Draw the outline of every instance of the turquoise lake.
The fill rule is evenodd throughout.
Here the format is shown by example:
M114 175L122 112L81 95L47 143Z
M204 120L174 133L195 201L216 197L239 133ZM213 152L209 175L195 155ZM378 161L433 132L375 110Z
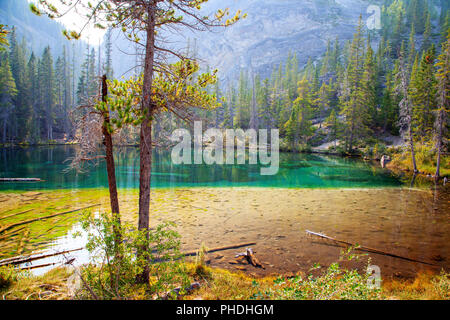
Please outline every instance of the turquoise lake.
M293 188L360 188L383 187L397 187L402 185L400 179L388 171L372 163L357 159L345 158L313 154L303 154L281 153L278 174L271 176L260 176L261 165L205 165L174 165L171 160L170 150L155 150L153 154L152 177L152 187L159 188L194 187L270 187ZM67 170L70 159L75 153L76 146L39 146L35 147L13 147L0 149L0 178L39 178L46 181L31 183L0 183L0 190L65 189L73 189L107 187L107 180L105 162L100 160L96 166L91 166L83 173ZM118 187L130 189L139 188L139 149L134 147L122 147L115 154Z

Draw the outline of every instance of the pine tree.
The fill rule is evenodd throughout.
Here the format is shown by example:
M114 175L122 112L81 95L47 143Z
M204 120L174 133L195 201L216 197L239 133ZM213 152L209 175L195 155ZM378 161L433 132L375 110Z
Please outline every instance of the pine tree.
M350 153L353 151L354 143L368 132L367 121L369 116L367 106L363 99L361 82L363 77L364 63L364 44L362 34L362 18L360 17L356 33L354 35L349 54L349 62L347 68L340 99L341 103L341 114L345 116L344 126L345 130L345 136L347 149Z
M293 103L293 105L290 116L286 123L284 125L287 140L290 142L292 150L298 150L298 148L300 141L306 143L312 132L311 121L310 122L312 101L311 92L311 85L305 76L298 84L298 97Z
M431 44L431 22L430 13L428 12L426 20L425 29L423 35L423 41L422 43L421 50L425 52L430 48Z
M319 128L323 127L322 126L322 121L325 116L325 112L330 108L331 98L331 81L330 79L330 83L323 82L321 87L318 92L317 97L318 98L314 100L314 103L317 107L317 115L319 118Z
M411 25L411 30L409 39L408 48L408 58L407 62L409 66L411 66L413 65L416 54L415 45L415 33L414 24Z
M270 101L270 95L269 80L265 79L262 84L257 86L257 103L259 107L259 116L262 128L270 129L274 127L272 109ZM260 81L255 82L258 84Z
M329 136L334 143L335 147L337 146L337 141L339 138L340 124L338 118L337 118L335 110L333 109L328 117L326 118L325 123L326 127L328 127L329 131Z
M435 179L437 183L440 176L441 153L445 151L447 141L446 136L448 124L447 120L450 109L450 105L449 101L450 95L450 28L447 37L447 42L443 43L442 48L442 53L440 54L436 65L438 69L436 74L437 82L437 108L435 111L436 115L435 128L435 136L437 155Z
M256 130L259 128L258 109L256 91L256 80L255 78L256 76L252 74L252 91L251 104L250 117L249 128L255 129Z
M2 142L4 145L7 141L7 132L10 127L8 124L8 120L14 106L14 99L17 94L17 90L10 66L8 57L6 53L0 53L1 58L0 63L0 102L2 126Z
M37 61L35 56L33 52L32 52L27 65L27 73L26 77L28 81L28 96L29 98L28 103L30 106L30 115L29 122L27 126L28 130L28 136L27 140L33 143L38 143L40 136L39 108L39 86L37 70Z
M434 108L436 103L435 99L436 95L436 83L434 66L435 60L435 50L433 45L427 52L423 53L419 66L415 63L412 74L410 91L411 101L413 104L413 115L414 133L423 140L431 136L433 124L433 118L432 111Z
M377 81L374 58L373 55L374 53L370 45L370 40L368 37L365 59L363 68L364 68L359 89L360 101L361 106L365 109L368 116L363 120L369 127L369 121L377 119L376 94Z
M334 43L334 47L330 58L330 70L335 76L340 65L340 56L341 52L340 51L339 39L337 36L336 39Z
M53 140L54 109L55 101L55 85L53 63L53 59L51 53L50 47L48 45L44 50L41 61L41 78L40 78L42 97L43 106L45 111L45 120L46 138L49 140Z
M412 125L413 127L412 118L412 105L410 96L408 88L409 88L409 78L405 61L405 52L401 51L399 56L399 60L398 71L396 75L396 94L400 97L399 108L399 127L400 133L403 139L408 139L409 141L411 155L413 166L414 174L418 173L415 155L413 132Z
M111 79L110 80L114 79L114 74L112 62L112 28L108 28L108 31L106 32L105 39L105 56L104 71L107 77L107 79Z
M250 120L250 113L249 88L247 74L243 69L240 74L239 83L237 103L237 109L234 121L235 128L248 128Z
M91 62L90 61L90 50L89 46L87 46L85 59L82 65L77 87L77 98L78 104L83 104L87 102L89 98L89 78Z
M10 41L9 62L11 67L11 71L14 78L18 94L14 96L13 103L14 107L9 119L12 132L11 132L14 137L20 141L26 136L26 127L19 124L26 122L27 107L25 99L26 95L26 81L25 77L26 71L26 61L25 63L26 47L23 40L21 44L17 41L15 28L13 28L10 35Z
M89 97L93 97L98 95L99 91L99 76L97 72L96 63L96 52L94 48L92 48L91 51L89 58L88 76L87 81L87 92Z

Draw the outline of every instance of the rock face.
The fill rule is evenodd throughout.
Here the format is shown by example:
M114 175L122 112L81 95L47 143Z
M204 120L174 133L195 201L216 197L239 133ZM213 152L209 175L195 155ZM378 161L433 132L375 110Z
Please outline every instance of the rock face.
M270 76L274 66L285 60L290 52L298 54L299 66L305 65L309 57L316 58L325 52L328 38L334 41L337 36L341 41L351 39L360 14L366 19L367 13L368 1L352 0L254 0L238 1L234 0L223 4L219 1L212 0L210 6L204 9L211 11L225 5L233 12L239 9L248 14L247 18L219 33L204 33L197 39L199 57L220 70L223 78L228 79L236 78L239 73L240 68L253 69L265 76Z
M313 60L319 57L325 52L328 38L334 41L337 36L342 41L351 39L361 13L366 20L370 14L366 13L368 6L377 1L347 0L229 0L225 1L215 0L210 0L202 9L205 14L210 14L221 8L229 7L231 13L241 10L248 16L231 27L200 33L185 32L181 35L172 34L167 38L181 48L185 48L189 38L191 48L195 45L197 49L197 57L212 68L219 68L221 81L233 80L238 77L241 68L258 72L264 77L270 76L274 66L285 61L289 53L296 53L300 66L304 65L310 56ZM119 40L120 36L115 38L114 70L117 77L130 69L135 60L131 55L116 57L122 52L134 53L133 45L125 40Z

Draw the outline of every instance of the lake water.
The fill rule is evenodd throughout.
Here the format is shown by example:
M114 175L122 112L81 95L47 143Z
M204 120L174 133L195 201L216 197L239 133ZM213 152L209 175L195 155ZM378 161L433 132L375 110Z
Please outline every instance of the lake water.
M298 154L280 153L280 167L278 173L272 176L260 176L261 165L173 165L171 159L169 151L153 151L152 182L152 187L158 188L177 187L236 187L240 186L261 187L308 188L350 188L373 187L397 187L402 185L401 181L389 172L362 160L310 154ZM0 190L59 189L73 189L103 187L108 187L105 164L103 160L97 166L91 167L86 173L66 172L70 158L74 155L76 146L54 146L50 147L6 148L0 149L0 177L23 178L39 178L46 181L35 183L0 183ZM116 171L118 187L134 189L139 187L139 152L137 148L127 146L116 153Z
M407 257L433 263L432 271L447 269L450 250L450 194L447 188L434 189L426 185L410 189L410 182L393 174L374 163L353 159L310 154L280 154L280 170L275 176L260 176L260 165L172 165L168 150L154 151L153 159L151 211L151 226L169 220L175 222L182 237L182 251L196 250L204 243L211 248L246 242L255 242L254 250L267 269L248 268L247 272L262 275L306 271L316 262L325 265L339 260L340 248L306 235L305 230L322 232L329 236ZM76 146L50 146L52 147L0 148L0 177L40 178L46 181L33 183L0 183L0 226L92 205L96 205L94 212L109 210L106 170L103 161L84 173L66 172L67 160L74 155ZM0 234L0 259L44 250L52 252L80 248L86 239L73 239L71 234L79 230L80 211L70 214L34 222ZM136 147L126 147L116 153L116 172L118 183L122 220L135 224L137 220L138 197L139 153ZM429 266L422 264L371 253L372 263L381 267L383 276L409 276ZM239 249L223 252L223 257L211 256L212 266L236 270L229 263ZM80 263L87 262L89 257L84 250L71 254ZM65 262L61 257L36 261L33 265ZM52 266L32 270L37 274L48 271ZM363 270L365 265L361 262L357 267Z

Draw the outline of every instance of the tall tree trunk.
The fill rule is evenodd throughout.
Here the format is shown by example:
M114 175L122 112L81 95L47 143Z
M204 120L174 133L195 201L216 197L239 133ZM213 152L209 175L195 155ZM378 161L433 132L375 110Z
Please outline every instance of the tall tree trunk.
M144 64L143 95L142 104L141 108L145 115L145 117L141 125L140 134L140 169L139 192L139 215L138 228L140 231L144 230L148 240L150 200L151 173L152 155L152 115L153 111L152 96L153 65L154 61L155 31L155 4L148 5L147 14L148 12L146 35L146 48ZM148 283L149 277L150 262L148 257L144 257L147 261L141 274L137 278L138 283ZM142 257L148 246L138 249L138 259Z
M5 144L6 142L6 133L7 129L6 131L7 125L7 116L5 113L3 121L2 139L2 143Z
M410 144L411 154L413 165L414 174L418 173L419 172L417 168L415 156L415 152L413 138L412 126L410 122L409 127L409 140Z
M257 105L256 101L255 82L255 77L252 71L252 98L250 124L250 128L256 130L257 130L259 125L258 122Z
M112 212L114 222L113 229L115 240L115 252L117 258L118 250L118 245L122 242L120 223L120 215L117 188L115 172L115 166L113 152L112 134L108 130L110 123L110 119L109 110L102 113L103 119L102 131L104 138L104 142L106 154L107 173L109 190L111 210ZM103 75L102 80L102 101L106 103L106 99L108 92L106 80L106 75Z
M444 119L443 114L443 112L446 112L441 109L438 114L438 120L437 118L438 123L437 144L437 160L435 178L435 180L436 184L439 180L440 176L440 170L441 150L442 146L443 126Z

